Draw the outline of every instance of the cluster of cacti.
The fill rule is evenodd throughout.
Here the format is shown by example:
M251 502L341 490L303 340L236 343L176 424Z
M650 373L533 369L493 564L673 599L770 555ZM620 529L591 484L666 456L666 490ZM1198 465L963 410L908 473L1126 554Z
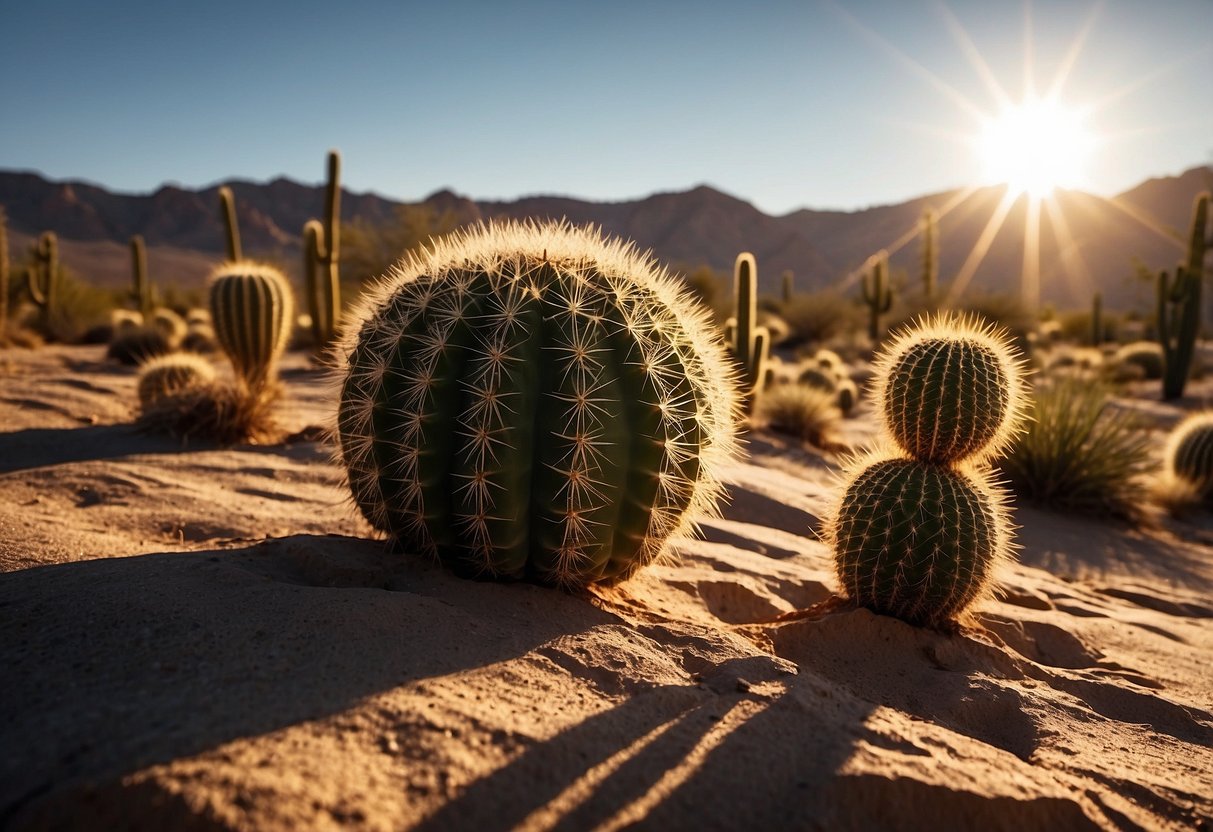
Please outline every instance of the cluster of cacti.
M211 275L209 293L210 313L216 339L230 360L241 386L252 395L257 395L273 386L277 373L277 363L287 343L293 318L293 298L288 282L280 271L270 266L244 261L221 264Z
M1156 328L1165 359L1163 382L1163 399L1181 398L1190 374L1196 341L1200 326L1203 265L1206 244L1205 231L1208 221L1209 192L1197 196L1194 205L1186 263L1177 267L1174 282L1169 282L1167 272L1162 270L1157 277L1157 295Z
M618 240L606 241L595 231L554 224L503 223L463 231L400 263L385 283L366 300L338 350L342 380L337 425L342 457L355 502L369 521L403 547L433 555L463 574L577 586L624 578L661 555L671 537L691 527L697 513L713 508L719 491L719 464L732 453L739 399L728 359L699 305L651 259Z
M885 437L880 447L852 464L847 486L830 525L837 575L845 593L857 604L919 625L936 626L951 621L984 592L993 564L1010 548L1010 525L1004 494L994 481L988 462L1003 452L1019 430L1028 401L1021 365L1004 333L960 317L944 316L901 333L883 350L876 363L876 399Z
M42 234L33 251L33 261L27 273L27 291L33 303L40 308L43 326L46 331L53 331L54 323L59 314L60 290L61 277L58 259L58 246L56 234L48 231Z
M147 409L166 397L191 389L196 389L212 383L215 379L215 371L209 362L197 355L186 353L179 353L152 358L141 366L137 379L136 388L141 408Z
M920 226L922 240L921 265L924 299L929 305L934 299L938 273L938 218L934 210L928 209L923 215Z
M1169 435L1164 455L1166 470L1170 476L1189 485L1199 499L1207 501L1213 498L1213 411L1203 411L1192 414L1179 423Z
M153 311L153 293L147 270L146 249L142 235L134 235L130 241L130 245L132 260L132 290L131 295L144 319L150 319Z
M326 348L333 340L337 332L340 314L339 253L340 185L340 154L333 149L328 155L328 174L324 224L314 219L306 223L303 230L304 272L307 300L316 350Z
M888 266L886 252L882 251L871 260L871 271L864 274L862 285L862 298L869 310L869 336L873 344L878 343L881 335L880 316L888 312L892 306L893 291L888 282L887 274Z
M741 252L736 259L734 273L734 316L727 321L725 327L725 339L740 370L743 395L743 407L747 413L752 412L766 378L765 370L771 344L770 330L757 324L757 268L754 256L748 252Z

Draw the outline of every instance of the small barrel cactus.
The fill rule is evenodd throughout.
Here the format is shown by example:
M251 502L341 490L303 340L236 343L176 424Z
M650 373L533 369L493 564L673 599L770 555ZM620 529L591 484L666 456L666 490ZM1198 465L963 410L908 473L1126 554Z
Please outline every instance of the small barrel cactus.
M210 277L209 301L216 339L231 361L239 379L251 392L260 390L275 378L277 363L286 346L293 319L293 297L286 279L279 270L269 266L242 261L221 264Z
M1003 335L964 317L948 316L915 326L898 334L875 361L875 393L885 430L896 444L912 457L937 463L987 459L1004 453L1022 419L1027 400L1022 364Z
M398 545L433 555L463 575L526 579L572 587L625 578L660 555L672 536L689 528L698 512L713 508L720 489L718 465L731 454L740 399L730 362L700 309L652 260L619 241L604 241L596 231L554 224L505 223L470 229L403 261L363 306L338 349L341 387L337 424L342 456L355 502L374 527L387 533Z
M1028 403L1022 367L1005 334L961 317L943 316L899 333L876 360L878 409L885 437L878 449L852 463L845 490L830 525L837 575L847 596L860 605L922 626L939 626L953 620L986 589L993 564L1011 549L1011 527L1005 494L994 482L987 462L1005 448L1019 432Z
M173 310L166 307L160 307L155 309L149 321L150 326L160 330L170 344L175 346L180 343L187 333L188 328L185 320Z
M832 369L825 369L815 364L811 364L799 373L797 377L797 383L832 393L836 392L839 381L837 374Z
M1114 355L1113 361L1117 364L1137 367L1141 369L1143 378L1151 380L1160 380L1163 376L1165 365L1163 348L1159 343L1148 341L1137 341L1121 346Z
M851 379L842 379L838 384L836 392L836 402L839 409L844 416L850 415L854 408L858 400L859 393L858 386Z
M1165 453L1165 464L1167 472L1174 477L1192 486L1201 499L1208 500L1213 497L1213 411L1204 411L1190 415L1178 424L1169 436Z
M137 392L141 407L145 409L163 398L185 390L198 388L213 382L215 378L214 369L208 361L196 355L184 353L159 356L152 359L141 366L137 380Z

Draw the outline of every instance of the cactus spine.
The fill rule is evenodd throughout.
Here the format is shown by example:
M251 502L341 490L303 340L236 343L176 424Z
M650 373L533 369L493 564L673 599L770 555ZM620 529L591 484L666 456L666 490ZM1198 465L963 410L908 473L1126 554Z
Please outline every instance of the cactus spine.
M873 258L871 272L864 274L862 288L862 297L869 310L869 336L874 344L879 342L881 333L879 318L891 308L893 292L887 281L887 253L882 251Z
M921 264L924 298L928 303L933 302L938 273L938 228L937 215L933 209L929 209L924 213L921 224L922 244Z
M1208 220L1209 193L1205 192L1197 196L1194 205L1186 263L1177 267L1173 284L1168 282L1167 271L1160 271L1157 281L1157 305L1156 312L1158 337L1164 353L1163 399L1174 399L1182 396L1189 376L1200 324L1200 313L1205 245L1205 230Z
M782 299L784 304L790 303L793 300L795 292L794 285L794 273L790 270L785 270L782 274Z
M8 314L10 269L7 237L6 216L4 210L0 206L0 346L5 342Z
M766 328L757 325L757 268L754 256L748 252L741 252L736 259L734 274L735 324L732 329L731 348L742 373L744 400L743 405L747 413L753 411L765 374L765 363L769 354L770 336Z
M272 386L276 377L277 363L288 339L293 317L293 300L287 280L276 268L243 261L221 264L210 277L209 301L216 339L231 361L241 385L251 395L260 395Z
M1006 448L1020 429L1028 402L1020 358L1014 355L1007 335L957 317L943 316L900 334L877 357L875 394L885 437L880 447L851 464L846 489L830 523L837 576L847 595L857 604L920 626L939 626L953 620L986 590L993 564L1011 547L1011 529L1005 494L994 481L987 462Z
M146 322L151 319L153 307L152 289L147 272L146 250L144 240L141 235L134 235L130 240L130 245L132 261L132 297L138 305L141 314Z
M1091 322L1091 340L1092 346L1098 347L1103 343L1105 335L1103 326L1102 311L1102 298L1101 293L1097 292L1093 295L1092 303Z
M322 349L331 343L336 332L340 311L339 251L340 187L340 155L335 149L328 153L328 174L325 218L323 226L318 220L310 220L305 224L303 232L306 291L316 349ZM318 274L321 267L325 268L323 276Z
M34 249L34 261L27 273L27 288L32 301L42 310L43 324L48 333L53 330L54 320L58 314L60 275L58 260L57 238L53 231L43 232Z
M221 186L218 191L221 209L221 220L224 224L227 256L228 262L236 262L242 259L241 243L238 226L234 194L228 186Z
M630 246L569 225L503 223L469 229L408 257L362 306L338 349L341 388L337 418L340 452L356 504L374 527L388 533L398 545L435 556L462 574L499 578L527 578L568 587L620 579L661 555L672 535L689 529L697 512L713 507L720 489L718 465L732 453L738 395L723 347L711 334L705 314L665 272Z

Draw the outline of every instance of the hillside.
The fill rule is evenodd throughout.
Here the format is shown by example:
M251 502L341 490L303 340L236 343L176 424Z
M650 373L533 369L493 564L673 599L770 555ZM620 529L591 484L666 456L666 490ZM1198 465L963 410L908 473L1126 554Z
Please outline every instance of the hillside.
M704 185L685 192L655 194L639 200L605 203L550 196L531 196L508 202L476 202L446 190L430 195L423 203L467 221L499 217L563 218L602 225L607 232L629 238L680 268L703 264L728 272L738 251L751 250L758 258L762 291L775 292L780 273L791 268L801 289L840 285L880 247L893 250L892 267L914 275L919 254L915 228L928 205L941 212L941 282L946 285L959 274L971 274L970 287L984 292L1019 287L1029 209L1025 197L1012 203L996 233L987 227L1003 196L1002 188L980 188L971 193L945 192L853 212L802 210L778 217L765 214L747 202ZM148 195L119 194L84 182L54 182L29 172L0 172L0 204L7 209L15 258L39 231L50 228L60 234L64 262L91 281L103 285L123 285L128 278L127 239L138 232L148 241L151 270L156 278L186 286L198 282L221 253L223 235L217 213L217 184L197 191L167 185ZM1213 182L1211 169L1202 166L1173 177L1154 178L1110 200L1071 190L1061 194L1041 212L1040 271L1043 299L1064 306L1085 305L1098 287L1111 307L1148 304L1148 289L1133 280L1134 257L1154 268L1170 267L1179 255L1192 197ZM297 266L300 228L323 206L323 189L280 178L264 184L233 180L245 249L252 255L271 258L293 271ZM374 194L346 192L342 194L342 220L360 219L377 224L390 222L401 203ZM984 237L990 246L983 259L972 254Z

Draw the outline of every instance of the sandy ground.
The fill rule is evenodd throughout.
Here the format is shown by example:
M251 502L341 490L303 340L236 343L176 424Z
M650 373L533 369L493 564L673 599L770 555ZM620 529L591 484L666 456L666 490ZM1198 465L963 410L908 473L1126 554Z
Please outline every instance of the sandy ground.
M467 582L419 559L389 554L348 506L326 449L303 439L277 446L222 449L139 435L132 430L133 372L101 361L102 347L0 351L0 827L191 829L873 829L1208 828L1213 812L1213 522L1160 520L1143 530L1032 509L1017 511L1024 551L1001 575L1005 596L981 604L973 626L953 636L923 630L858 609L778 623L773 618L830 597L829 551L814 536L831 496L835 459L763 433L752 438L749 458L731 467L731 506L695 540L679 545L680 562L650 569L623 586L579 598L533 585ZM294 432L326 419L320 376L297 355L288 361L286 425ZM870 425L860 418L848 435L860 440Z

